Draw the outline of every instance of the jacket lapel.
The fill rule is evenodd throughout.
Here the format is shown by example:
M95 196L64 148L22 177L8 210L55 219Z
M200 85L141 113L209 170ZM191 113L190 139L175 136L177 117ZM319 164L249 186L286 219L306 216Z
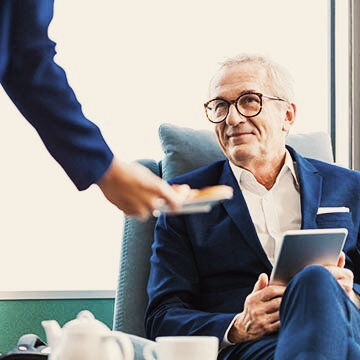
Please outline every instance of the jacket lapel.
M220 178L220 184L231 186L234 190L234 195L232 199L225 202L223 205L228 214L236 225L243 237L257 254L267 268L271 270L272 266L265 253L258 237L246 203L239 186L238 182L235 178L227 160L224 165L224 168ZM307 160L301 156L293 149L289 146L286 146L292 157L296 162L296 166L298 178L300 185L300 191L302 220L301 229L312 229L317 228L316 219L317 212L320 205L322 186L322 177L314 166Z
M311 163L296 152L289 145L287 147L292 157L296 162L296 166L298 173L298 178L300 185L301 208L302 216L302 220L301 229L312 229L317 228L316 219L317 212L320 204L322 188L322 177L317 170Z
M257 254L270 272L272 267L263 249L257 234L246 203L237 181L230 167L228 159L224 164L224 168L220 180L220 184L231 186L234 190L234 194L232 199L224 202L223 205L228 214L236 225L243 237Z

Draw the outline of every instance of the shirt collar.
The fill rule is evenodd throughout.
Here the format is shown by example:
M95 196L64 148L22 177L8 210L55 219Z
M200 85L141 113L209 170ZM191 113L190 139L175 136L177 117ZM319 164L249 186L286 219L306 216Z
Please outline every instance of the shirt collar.
M295 182L297 189L299 186L299 184L296 171L295 168L294 162L288 150L286 148L285 153L285 162L278 175L278 179L279 178L285 174L288 169L291 173ZM230 166L237 181L240 183L243 176L246 174L253 176L252 173L245 169L238 166L237 166L230 161L229 162Z

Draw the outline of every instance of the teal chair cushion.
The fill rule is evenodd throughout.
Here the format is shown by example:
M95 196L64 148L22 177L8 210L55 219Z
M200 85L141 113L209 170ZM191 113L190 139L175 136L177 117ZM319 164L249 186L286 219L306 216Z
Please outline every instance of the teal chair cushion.
M162 165L162 177L167 180L179 175L193 170L218 160L226 159L218 144L216 138L215 133L207 130L195 130L188 128L180 127L169 124L162 124L159 128L159 134L161 145L165 155Z

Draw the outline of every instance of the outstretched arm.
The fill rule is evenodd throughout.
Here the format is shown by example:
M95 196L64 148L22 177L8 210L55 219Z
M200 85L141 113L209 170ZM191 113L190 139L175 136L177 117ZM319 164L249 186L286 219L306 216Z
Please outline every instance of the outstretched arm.
M98 184L107 199L127 214L146 218L162 199L174 209L185 198L183 191L177 192L165 182L140 165L126 164L116 160L101 134L99 128L84 116L81 106L67 80L64 70L54 62L55 43L48 38L48 27L53 15L53 0L11 0L1 4L5 13L2 25L3 36L7 36L6 67L1 82L6 92L23 115L35 128L49 152L63 168L79 190L84 190L94 183Z

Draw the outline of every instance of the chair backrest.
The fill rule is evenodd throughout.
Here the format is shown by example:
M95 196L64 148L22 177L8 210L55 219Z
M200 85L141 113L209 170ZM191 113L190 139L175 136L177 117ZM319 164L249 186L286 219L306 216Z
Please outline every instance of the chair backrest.
M153 240L153 234L155 219L151 219L146 222L141 222L134 219L126 218L124 226L118 286L115 303L114 320L114 329L140 336L145 337L144 316L148 299L146 289L150 266L151 247ZM169 124L160 125L159 132L160 140L166 157L159 163L153 160L141 160L140 163L146 166L159 176L167 180L173 177L224 158L224 156L217 143L213 133L206 130L195 130L177 127ZM304 156L314 158L328 162L333 162L331 143L327 133L317 133L288 135L287 143L293 147Z

